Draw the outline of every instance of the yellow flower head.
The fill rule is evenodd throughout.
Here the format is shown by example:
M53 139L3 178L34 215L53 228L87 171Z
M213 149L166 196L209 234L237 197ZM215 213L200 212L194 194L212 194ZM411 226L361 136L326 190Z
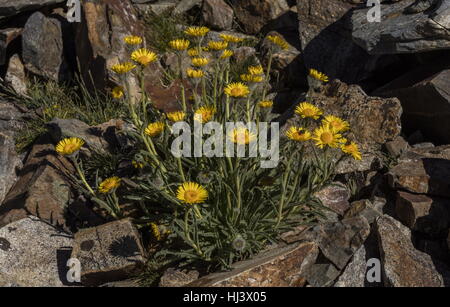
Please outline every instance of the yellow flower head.
M241 127L242 128L234 128L230 135L229 133L229 138L232 142L240 145L244 145L248 144L256 139L256 135L249 130L249 129Z
M249 88L244 84L240 82L236 83L232 83L226 86L226 87L224 90L224 91L226 95L231 97L238 98L246 97L250 92Z
M137 66L130 62L124 62L126 63L122 63L114 65L111 68L111 70L118 74L123 74L127 73L135 68Z
M263 101L258 102L258 106L261 108L269 108L273 106L273 101L267 100Z
M203 26L201 27L200 27L193 26L188 28L183 32L187 35L197 37L202 37L206 35L210 30L209 28Z
M226 49L228 46L228 42L224 41L211 41L209 42L208 43L208 49L216 51L218 51Z
M194 120L202 123L206 123L210 121L214 115L216 111L216 109L212 106L203 106L196 110L194 116Z
M198 69L199 70L191 69L187 69L187 76L190 78L202 78L204 76L204 72L202 70Z
M56 150L59 154L64 155L71 155L79 151L84 144L84 141L81 139L76 137L72 137L70 138L66 138L60 141L56 146Z
M142 48L132 52L131 57L132 60L137 63L143 66L146 66L151 63L155 61L156 61L157 57L156 53L144 48Z
M268 38L267 39L273 43L279 46L281 49L286 50L289 48L289 44L282 38L280 36L274 35L270 35L266 37Z
M198 54L200 54L198 49L196 48L192 48L188 50L188 55L191 57L196 57L200 55Z
M158 225L154 223L151 223L150 225L153 237L156 239L154 240L160 241L161 239L161 235Z
M252 66L248 67L248 70L249 74L254 75L262 75L264 74L264 70L262 66L260 65L256 66Z
M156 137L160 135L163 131L165 127L165 124L162 122L155 122L149 124L144 131L146 135L150 136L151 137Z
M198 58L193 58L192 61L192 65L198 67L202 67L208 64L209 63L209 59L204 57L196 57Z
M307 102L303 102L298 105L295 110L295 113L303 118L309 118L318 119L323 113L324 112L317 107Z
M349 143L351 144L347 144L341 145L341 150L345 153L350 155L356 160L360 160L362 159L361 152L360 152L357 144L353 142Z
M186 115L184 112L180 111L175 111L177 112L171 112L166 114L168 119L173 122L176 122L183 121Z
M228 49L225 49L222 53L220 57L220 59L226 59L234 55L234 52Z
M342 132L346 131L350 129L350 126L348 122L338 117L331 115L327 115L322 121L323 125L329 125L329 127L337 132Z
M172 49L180 51L187 50L189 47L190 43L188 40L184 39L177 39L169 42L169 45Z
M239 43L245 40L243 39L245 38L236 37L238 36L224 34L220 34L221 39L229 43Z
M339 147L342 143L342 136L334 131L335 130L330 129L329 126L322 126L320 127L315 129L313 135L312 139L315 141L316 145L320 148L327 146L335 148Z
M133 160L132 159L132 164L134 168L138 169L142 169L144 167L144 163Z
M112 97L115 99L119 99L123 97L124 95L124 90L121 86L118 86L114 87L111 93Z
M259 83L263 81L264 79L264 77L260 75L244 74L243 74L239 77L241 77L241 80L246 82L253 83Z
M143 40L141 37L137 36L128 36L124 38L125 43L129 45L138 45L142 44Z
M303 141L307 141L311 139L311 133L305 129L300 127L293 126L289 128L290 129L286 132L286 136L290 139L296 141L302 142Z
M318 71L314 69L310 69L309 71L309 75L315 79L323 82L326 83L329 81L329 77L323 73Z
M186 204L197 204L204 203L207 198L208 198L208 194L207 190L197 183L193 182L185 182L178 188L177 193L177 199Z
M116 177L112 177L108 178L101 182L98 188L99 192L103 194L106 194L112 191L120 186L121 180L120 178L115 176Z

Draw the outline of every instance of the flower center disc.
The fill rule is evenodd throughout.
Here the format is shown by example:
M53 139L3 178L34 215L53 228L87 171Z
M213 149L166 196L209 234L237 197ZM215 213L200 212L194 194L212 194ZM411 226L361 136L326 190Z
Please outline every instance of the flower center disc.
M332 142L333 140L333 135L329 132L326 132L322 133L322 134L320 138L323 143L328 144Z
M304 109L303 113L304 113L305 116L313 116L315 114L314 110L310 109Z
M198 197L197 192L193 191L187 191L184 193L184 197L186 201L186 202L191 203L192 203L196 201L197 201Z
M238 88L234 88L231 90L231 94L234 96L240 96L241 92L242 91Z

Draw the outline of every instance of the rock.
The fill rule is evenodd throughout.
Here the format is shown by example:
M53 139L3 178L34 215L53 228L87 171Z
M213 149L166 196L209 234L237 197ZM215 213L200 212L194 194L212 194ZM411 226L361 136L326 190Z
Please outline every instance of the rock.
M198 279L199 275L199 272L190 270L190 271L183 270L172 268L168 268L164 273L159 282L159 287L182 287Z
M366 256L366 251L364 246L361 246L355 253L352 259L336 282L334 287L364 287L365 285L367 265Z
M383 272L383 276L386 286L401 287L439 287L443 286L443 281L442 277L437 271L430 256L415 249L411 241L411 234L409 230L399 222L385 214L377 220L375 229L378 237L382 263Z
M83 229L76 233L74 239L74 245L71 257L78 259L81 263L81 281L84 285L93 286L107 282L125 279L139 272L145 262L145 252L139 234L130 219L123 219L92 228Z
M5 198L4 202L0 207L0 227L23 218L29 215L37 216L42 220L56 226L67 226L65 215L67 207L70 201L71 191L70 181L67 176L74 173L73 167L66 158L57 155L47 137L45 136L37 140L30 153L23 167L18 174L18 179Z
M313 264L304 274L304 275L309 285L313 287L328 287L332 285L334 281L339 275L340 271L335 268L332 264Z
M405 141L403 137L399 136L398 135L395 139L384 144L385 147L388 153L393 157L398 157L409 148L409 144Z
M60 81L67 81L69 77L68 65L64 56L62 30L61 23L58 19L45 17L42 13L36 12L27 20L22 33L22 56L26 69L37 75L51 80Z
M54 5L60 3L67 2L64 0L16 0L12 1L8 0L0 0L0 20L4 19L4 18L16 15L20 13L32 10L36 10L46 6Z
M406 152L399 158L399 162L404 162L415 161L422 158L428 158L441 159L450 160L450 145L442 145L440 146L415 147L410 149Z
M207 25L214 29L223 30L231 30L233 23L234 12L232 8L223 0L204 0L202 12L203 12L203 19Z
M316 260L318 253L317 243L309 242L297 243L281 248L272 249L267 252L260 254L252 259L236 263L232 267L232 271L224 272L214 273L201 278L187 285L195 287L258 287L303 286L306 282L302 275L306 269L310 267Z
M101 285L99 287L118 288L131 288L140 287L139 280L135 279L128 279L126 280L109 282Z
M370 227L365 217L358 217L346 219L339 222L331 222L320 225L316 227L318 244L323 255L335 265L339 269L343 269L356 251L360 248L370 233Z
M173 14L180 15L178 14L183 14L195 7L201 5L201 4L203 0L181 0L175 8L174 7Z
M314 196L318 198L322 203L326 207L332 210L337 213L341 216L343 216L350 206L349 202L350 194L349 190L344 185L340 183L335 182L330 184L330 185L315 193Z
M8 46L19 37L22 32L22 28L6 28L8 29L4 29L0 30L0 65L2 65L7 64L7 62Z
M383 215L383 208L386 204L386 200L378 197L374 197L373 201L367 200L369 199L364 199L352 202L349 210L345 213L344 218L351 218L357 216L363 216L367 220L369 224L373 223L377 217Z
M440 234L447 230L450 226L450 200L418 194L413 194L401 191L397 191L397 197L395 210L398 218L403 224L412 230L425 233L431 236Z
M367 15L369 9L354 10L352 18L352 35L354 42L364 48L368 53L373 54L414 53L450 48L450 3L447 1L441 1L441 7L431 15L428 11L412 15L403 13L404 9L411 5L416 0L405 0L390 4L386 4L381 6L382 17L380 22L368 22Z
M234 9L236 17L246 34L256 34L263 30L263 28L267 31L266 27L270 27L270 23L289 11L289 6L285 0L233 0L230 2Z
M13 139L9 136L5 135L0 132L0 204L2 203L11 187L13 186L17 179L17 173L18 169L22 167L22 162L18 156L15 149L15 143Z
M19 56L15 53L10 59L5 77L5 84L10 87L18 94L22 96L26 96L27 92L27 83L24 66L21 61Z
M375 94L384 97L397 97L401 102L404 112L402 119L403 127L405 133L410 134L419 129L422 133L425 139L441 144L445 144L450 143L450 137L447 132L450 128L450 87L448 83L450 76L450 69L442 69L449 66L449 60L440 60L433 64L426 64L411 71L376 90Z
M73 239L67 234L60 232L53 227L35 217L28 217L10 224L0 229L0 286L5 287L59 287L64 285L68 285L66 278L67 270L66 264L69 257Z
M150 11L154 14L159 15L167 11L172 10L176 7L179 2L178 0L163 0L155 3L152 3L141 5L138 4L137 7L139 11L144 12Z
M435 196L450 197L450 161L445 159L433 158L423 158L400 162L390 170L388 174L388 180L391 187L397 189L403 189L413 193L426 194Z
M369 56L366 51L352 41L352 35L348 25L351 14L351 10L357 6L342 0L298 0L297 5L300 39L302 47L302 55L307 69L316 69L334 78L337 78L347 83L357 83L368 78L375 69L380 69L389 63L389 59L384 59L379 56Z
M349 138L358 144L362 153L362 161L356 161L350 157L345 158L337 167L337 173L347 173L355 171L364 171L381 167L380 163L377 158L380 154L382 144L395 139L399 134L401 130L401 125L400 118L402 114L402 108L398 99L394 98L383 99L369 96L357 85L348 85L338 80L334 80L321 88L319 92L313 92L309 98L309 101L327 111L327 113L342 117L350 123L351 131L349 134Z
M105 0L93 1L82 1L82 6L83 22L75 24L75 47L81 75L89 90L97 89L101 91L105 91L109 88L117 84L123 85L123 83L110 69L110 67L120 62L129 61L129 53L123 38L130 35L144 36L144 29L142 23L138 20L136 12L129 0ZM128 80L131 86L130 91L131 96L135 98L138 96L137 79L129 73ZM146 73L155 69L152 63L151 68L147 68Z
M235 49L234 52L233 58L238 62L242 62L248 59L252 58L256 59L256 49L252 47L243 46Z

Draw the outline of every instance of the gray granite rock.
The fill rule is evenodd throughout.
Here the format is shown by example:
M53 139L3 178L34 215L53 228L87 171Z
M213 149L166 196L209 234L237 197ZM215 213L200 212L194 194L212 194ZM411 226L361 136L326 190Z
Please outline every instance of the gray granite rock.
M367 266L365 246L361 246L354 255L352 259L338 279L334 286L337 287L364 287L365 285L366 274Z
M0 20L8 17L16 15L20 13L32 10L36 10L46 6L48 6L66 2L66 0L13 0L15 1L7 0L0 0Z
M10 224L0 229L0 286L41 287L56 287L67 285L66 274L68 270L66 266L73 240L70 235L58 231L51 226L35 217L28 217Z
M22 167L22 161L18 156L15 149L15 143L13 138L0 132L0 204L2 203L10 189L14 184L17 180L17 173L20 167Z

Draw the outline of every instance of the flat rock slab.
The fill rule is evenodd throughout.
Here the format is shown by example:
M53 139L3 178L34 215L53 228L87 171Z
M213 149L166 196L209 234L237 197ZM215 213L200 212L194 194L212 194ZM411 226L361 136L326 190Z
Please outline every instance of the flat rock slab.
M214 273L201 278L187 285L194 287L278 287L286 286L296 287L305 285L305 279L301 274L315 262L318 254L318 248L316 243L312 242L306 242L302 243L296 243L283 248L276 248L260 255L250 260L239 262L233 265L233 271Z
M381 5L381 22L368 22L367 14L370 8L353 11L352 19L352 31L353 41L364 49L370 54L385 54L414 53L444 49L450 49L450 1L444 1L438 10L433 13L426 11L422 13L407 15L403 14L404 9L416 1L414 0L406 0L393 3L385 4Z
M66 264L69 258L73 240L69 235L59 232L53 227L35 217L27 217L6 226L0 229L0 286L41 287L56 287L66 285L66 275L67 271Z
M358 250L354 255L352 260L347 266L342 274L338 279L334 287L365 287L366 272L367 268L366 251L364 246L361 246Z
M79 260L81 264L81 283L91 286L124 279L134 274L138 273L145 262L145 252L142 246L139 234L129 218L112 222L100 226L81 230L75 234L74 245L71 258L75 258Z
M409 229L391 217L384 215L377 220L375 229L378 238L383 270L384 272L383 276L386 286L401 287L442 287L444 283L442 277L437 270L430 256L422 252L415 249L411 241L411 234Z
M45 6L55 5L56 4L66 2L66 0L0 0L0 20L6 17L12 16L26 11L35 10Z

